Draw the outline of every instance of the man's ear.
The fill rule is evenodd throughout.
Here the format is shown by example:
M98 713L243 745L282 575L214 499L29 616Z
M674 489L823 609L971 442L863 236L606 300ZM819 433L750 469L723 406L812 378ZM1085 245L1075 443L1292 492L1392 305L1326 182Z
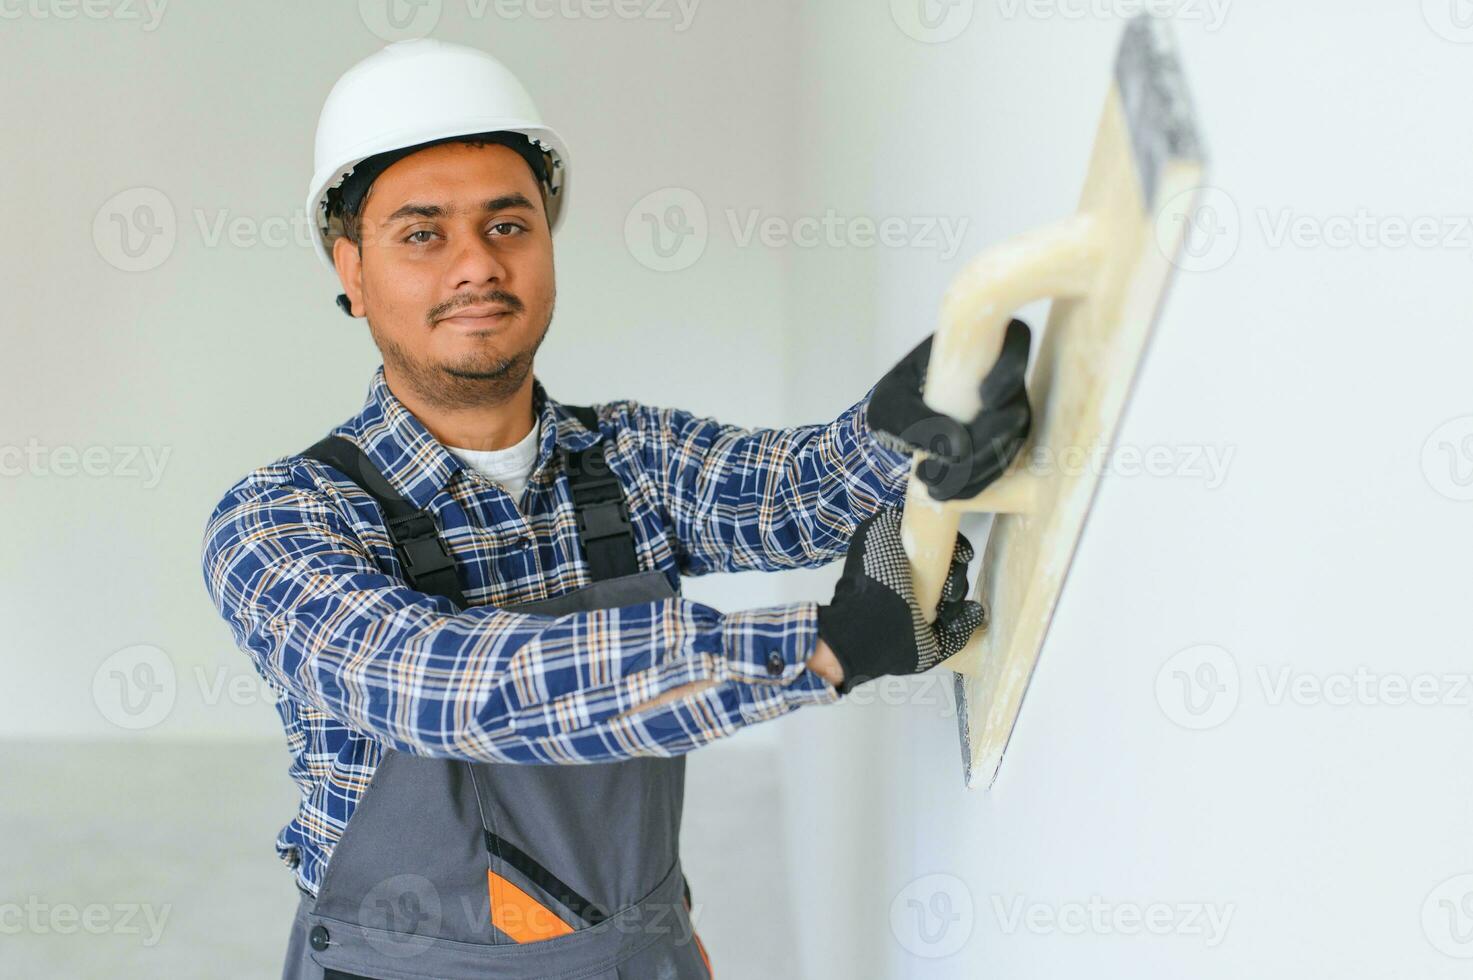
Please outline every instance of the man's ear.
M350 305L349 314L359 318L365 315L363 300L361 256L357 246L345 236L340 236L333 241L332 254L334 265Z

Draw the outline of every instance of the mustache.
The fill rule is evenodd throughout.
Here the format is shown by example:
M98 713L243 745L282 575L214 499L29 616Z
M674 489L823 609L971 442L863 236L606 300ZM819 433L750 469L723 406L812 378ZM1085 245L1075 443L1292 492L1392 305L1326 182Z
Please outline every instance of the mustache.
M483 295L472 297L461 297L436 306L429 311L428 320L432 323L437 320L453 314L457 310L478 305L501 305L513 312L522 312L523 303L513 294L498 289Z

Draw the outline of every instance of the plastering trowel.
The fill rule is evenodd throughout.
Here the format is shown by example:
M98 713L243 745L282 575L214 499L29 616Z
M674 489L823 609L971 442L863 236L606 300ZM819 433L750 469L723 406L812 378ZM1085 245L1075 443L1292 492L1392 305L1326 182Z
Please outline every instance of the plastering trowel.
M955 278L944 297L922 397L931 408L965 421L980 410L979 382L998 357L1006 327L1017 308L1045 297L1054 301L1027 383L1034 412L1032 435L1008 472L973 499L936 503L912 470L904 514L903 535L922 609L936 608L962 512L994 513L975 592L989 619L965 649L943 664L954 671L966 785L990 786L997 775L1099 481L1098 467L1059 465L1073 453L1109 450L1204 178L1203 155L1173 37L1167 22L1142 14L1125 29L1077 214L1063 221L982 253Z

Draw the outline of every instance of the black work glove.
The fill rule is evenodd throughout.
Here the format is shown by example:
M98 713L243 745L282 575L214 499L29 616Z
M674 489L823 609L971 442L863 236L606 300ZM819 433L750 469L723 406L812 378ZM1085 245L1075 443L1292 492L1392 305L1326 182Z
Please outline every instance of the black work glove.
M850 543L842 575L830 604L818 606L818 634L834 652L845 674L838 691L846 695L854 686L882 675L904 675L922 672L960 651L985 617L980 603L967 599L967 566L974 554L971 543L960 532L934 621L927 624L915 596L909 563L900 541L902 508L892 507L873 514L859 525Z
M980 384L983 409L966 425L928 407L921 396L934 334L926 338L880 380L867 407L868 422L881 443L904 452L922 451L928 455L917 469L917 477L927 485L933 500L969 499L976 496L1004 472L1026 440L1031 428L1031 410L1024 381L1031 344L1031 330L1022 320L1013 319L1008 326L999 359Z

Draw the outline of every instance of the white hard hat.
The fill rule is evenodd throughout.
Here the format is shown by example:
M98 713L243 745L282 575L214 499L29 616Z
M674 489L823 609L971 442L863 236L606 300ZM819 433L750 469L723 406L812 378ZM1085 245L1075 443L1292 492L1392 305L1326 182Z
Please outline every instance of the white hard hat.
M422 37L393 43L349 68L334 85L323 106L316 131L313 177L308 191L307 213L314 229L314 248L329 270L336 274L330 251L332 240L343 232L336 216L327 216L327 196L364 158L445 138L492 132L520 133L548 156L546 206L550 228L555 230L567 204L569 167L567 147L557 133L542 123L541 117L525 88L501 62L481 50Z

